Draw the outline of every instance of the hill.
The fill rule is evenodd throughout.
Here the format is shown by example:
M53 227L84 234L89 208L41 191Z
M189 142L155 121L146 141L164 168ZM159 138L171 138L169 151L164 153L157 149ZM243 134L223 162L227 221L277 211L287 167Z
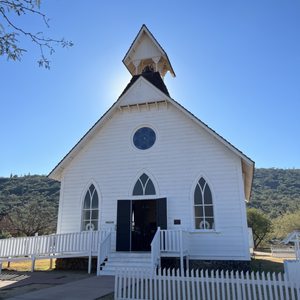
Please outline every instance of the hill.
M289 169L259 168L255 170L252 193L251 200L249 206L261 209L272 218L282 215L288 212L293 212L300 209L300 169Z
M14 207L24 205L34 200L38 199L41 201L46 201L50 204L56 209L58 208L59 195L60 183L56 181L50 179L45 176L37 175L28 175L19 177L15 175L8 178L0 177L0 216L4 215L8 212Z

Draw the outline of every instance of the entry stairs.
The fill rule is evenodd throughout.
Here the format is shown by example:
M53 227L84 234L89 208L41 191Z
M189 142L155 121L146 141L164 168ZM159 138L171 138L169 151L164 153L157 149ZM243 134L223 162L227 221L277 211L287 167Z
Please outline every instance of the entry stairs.
M118 270L125 269L133 269L140 270L146 272L153 272L153 266L151 260L151 252L111 252L108 257L100 267L99 275L115 275Z

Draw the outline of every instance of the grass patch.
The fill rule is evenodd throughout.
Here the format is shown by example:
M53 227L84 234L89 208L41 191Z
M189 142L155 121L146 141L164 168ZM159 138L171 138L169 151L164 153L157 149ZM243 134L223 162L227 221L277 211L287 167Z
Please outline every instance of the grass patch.
M251 270L256 271L268 273L266 272L276 272L276 273L280 272L284 272L284 268L283 259L279 258L275 258L270 256L255 256L251 261L250 267L251 265Z
M8 263L3 263L2 268L3 269L14 271L31 271L31 268L32 264L30 260L25 260L27 261L10 262L10 266ZM35 261L35 270L38 271L44 271L53 270L51 269L50 268L50 259L41 259ZM55 267L55 259L53 259L52 266L54 269Z
M250 269L254 271L275 272L284 272L284 268L283 261L285 259L280 258L276 258L269 256L258 256L256 255L251 261L250 265ZM9 268L7 263L3 263L3 269L14 271L31 271L31 261L20 261L16 262L11 262ZM50 259L43 259L39 260L36 260L35 265L35 271L46 271L50 270ZM55 259L53 259L52 266L55 270Z

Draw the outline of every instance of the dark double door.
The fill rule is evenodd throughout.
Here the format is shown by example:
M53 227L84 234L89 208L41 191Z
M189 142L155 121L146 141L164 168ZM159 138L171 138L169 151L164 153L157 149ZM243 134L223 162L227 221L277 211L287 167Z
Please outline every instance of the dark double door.
M118 200L117 215L117 223L116 246L116 251L150 251L151 247L150 245L158 226L162 229L167 229L167 209L166 198L161 198L153 200L152 199L142 200Z

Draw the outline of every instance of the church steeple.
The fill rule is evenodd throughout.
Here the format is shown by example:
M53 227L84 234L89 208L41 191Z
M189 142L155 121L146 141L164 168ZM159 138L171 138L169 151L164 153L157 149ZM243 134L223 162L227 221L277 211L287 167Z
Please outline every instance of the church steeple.
M143 25L140 30L132 44L124 57L123 62L131 74L132 76L141 74L146 71L150 70L155 72L159 72L162 79L168 71L169 71L174 78L176 76L166 53L160 45L146 26L147 25Z

